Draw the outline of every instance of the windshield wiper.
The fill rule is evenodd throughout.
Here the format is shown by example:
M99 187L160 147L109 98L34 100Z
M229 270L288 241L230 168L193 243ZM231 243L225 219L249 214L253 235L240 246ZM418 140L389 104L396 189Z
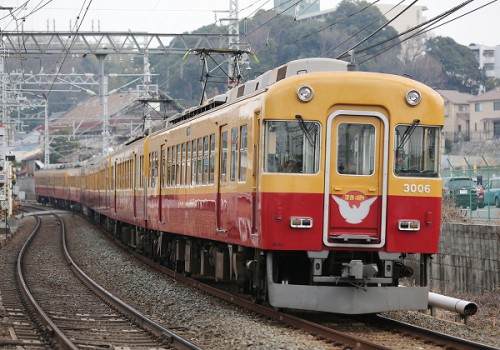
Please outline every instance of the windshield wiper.
M314 145L314 141L309 131L306 126L304 121L301 115L297 115L294 117L298 120L300 128L301 128L310 144L311 147L315 146Z
M401 150L407 142L412 134L415 130L416 126L420 123L420 120L418 119L414 119L412 125L406 129L401 138L400 142L397 147L397 151Z

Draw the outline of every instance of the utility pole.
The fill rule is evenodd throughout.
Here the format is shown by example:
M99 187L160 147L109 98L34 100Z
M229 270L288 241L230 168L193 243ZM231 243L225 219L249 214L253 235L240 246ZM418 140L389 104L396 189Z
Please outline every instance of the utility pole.
M41 55L92 54L96 56L100 62L99 81L100 89L99 93L100 101L103 106L103 128L102 132L103 144L103 154L107 153L109 149L109 115L107 103L108 87L107 77L104 73L104 58L111 54L123 54L146 55L159 54L164 55L169 54L184 55L192 46L195 39L194 47L216 48L225 43L225 37L230 37L230 34L171 34L120 32L74 32L70 31L58 32L37 32L17 31L13 32L3 31L2 36L2 51L21 56L32 55ZM2 121L6 127L10 129L5 101L7 97L6 86L6 79L3 62L4 57L0 57L1 90L0 95L2 99ZM7 130L7 135L11 134Z
M239 30L238 11L238 0L229 0L229 15L228 19L229 23L228 28L228 34L230 35L228 38L228 49L237 49L239 41ZM234 60L229 60L228 73L229 77L228 86L230 88L234 87L234 85L238 85L239 81L239 69L237 72L237 66Z

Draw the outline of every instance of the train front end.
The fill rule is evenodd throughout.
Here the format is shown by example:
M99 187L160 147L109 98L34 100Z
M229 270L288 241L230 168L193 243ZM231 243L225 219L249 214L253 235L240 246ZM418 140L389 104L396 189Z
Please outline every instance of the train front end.
M372 313L385 311L426 309L428 292L426 270L428 257L437 252L440 229L441 207L441 183L439 171L440 135L443 119L443 101L435 91L410 79L390 75L356 72L322 72L294 75L270 86L261 113L260 157L262 164L258 187L260 245L266 252L267 289L270 303L276 307L291 308L351 314ZM410 256L415 263L407 263Z

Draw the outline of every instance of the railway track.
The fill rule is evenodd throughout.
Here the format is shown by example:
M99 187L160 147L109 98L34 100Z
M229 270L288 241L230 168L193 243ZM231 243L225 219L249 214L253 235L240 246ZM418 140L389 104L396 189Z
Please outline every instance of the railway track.
M45 340L45 345L39 339L40 348L61 347L66 349L93 348L113 348L125 346L129 348L182 349L200 349L196 345L145 317L129 306L123 303L87 277L76 265L70 256L65 245L65 236L64 223L60 217L50 216L38 220L38 224L26 244L21 250L16 270L19 274L19 281L24 299L29 301L29 309L40 321L39 332ZM19 339L20 332L15 335L16 340L3 340L4 345L28 345L28 339Z
M245 297L241 297L234 293L223 290L218 287L203 283L173 271L146 258L125 246L111 237L107 236L123 249L151 267L187 285L191 285L205 292L226 301L298 329L304 330L322 339L339 348L354 349L477 349L496 349L496 347L478 343L406 324L397 321L379 317L342 317L327 314L307 313L301 313L293 314L265 306L252 303Z
M2 267L0 270L0 349L11 349L28 348L32 350L48 349L49 345L43 335L44 330L34 317L21 298L18 287L16 275L16 261L18 253L27 234L20 234L10 241L8 245L3 247L0 251L0 263ZM35 218L26 219L25 224L30 226L35 227L36 222Z

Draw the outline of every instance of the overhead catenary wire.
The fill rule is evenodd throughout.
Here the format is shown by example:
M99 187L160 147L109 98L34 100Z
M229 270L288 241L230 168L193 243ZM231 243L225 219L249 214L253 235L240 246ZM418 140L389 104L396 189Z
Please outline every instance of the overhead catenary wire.
M348 53L361 45L374 36L382 30L388 26L396 19L400 16L410 8L416 3L419 1L415 0L406 7L397 15L390 20L385 24L381 26L371 34L366 37L362 40L341 54L336 57L337 59L341 59L350 54Z
M365 53L365 56L358 56L358 64L361 65L387 51L401 44L401 43L426 33L432 30L454 21L464 16L474 12L491 4L498 0L493 0L474 9L463 14L438 25L434 25L459 10L474 0L468 0L458 5L453 8L442 13L426 21L403 32L398 35L380 42L378 42L358 52L358 54L383 45L400 37L404 37L405 35L410 34L402 40L388 47L384 47L380 50L372 55ZM365 61L361 59L366 58Z

